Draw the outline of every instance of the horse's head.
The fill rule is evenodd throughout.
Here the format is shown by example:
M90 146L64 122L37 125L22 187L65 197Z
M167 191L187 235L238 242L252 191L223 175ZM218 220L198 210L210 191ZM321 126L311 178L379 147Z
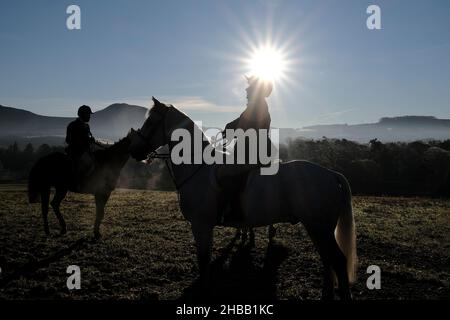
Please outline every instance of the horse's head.
M168 143L168 139L166 129L166 115L171 107L164 104L153 97L154 106L149 110L149 114L141 129L137 130L131 129L127 137L131 140L130 149L130 153L132 157L139 161L145 159L149 153L154 151L161 146Z

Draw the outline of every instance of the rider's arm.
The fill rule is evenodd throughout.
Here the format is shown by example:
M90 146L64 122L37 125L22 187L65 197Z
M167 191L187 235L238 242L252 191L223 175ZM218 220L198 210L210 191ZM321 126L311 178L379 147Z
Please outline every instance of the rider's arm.
M79 123L73 122L68 125L67 130L66 137L66 141L68 145L75 148L81 145L82 141L81 142L82 136L82 131L80 131L80 128L78 124Z
M65 140L68 145L70 145L72 142L72 129L70 123L67 128L66 135L66 140Z
M229 129L236 130L238 126L240 118L238 118L234 120L226 125L224 131L223 129L222 135L225 139L226 136L226 130Z
M90 130L90 128L88 124L85 124L83 136L86 142L89 143L94 143L96 142L95 139L92 134Z

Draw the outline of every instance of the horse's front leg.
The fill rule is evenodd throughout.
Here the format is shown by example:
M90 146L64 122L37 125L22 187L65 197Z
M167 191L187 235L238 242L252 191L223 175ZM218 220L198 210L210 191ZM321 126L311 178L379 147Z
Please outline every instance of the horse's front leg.
M255 233L253 228L249 228L249 245L252 249L253 248L256 246L255 243Z
M270 244L271 243L273 242L276 235L276 229L273 225L269 225L268 230L268 235Z
M50 232L48 222L49 201L50 195L50 190L42 190L41 193L41 208L44 226L44 230L46 235L49 236L50 234Z
M64 235L67 231L66 224L60 210L60 205L62 201L65 197L67 193L67 190L63 188L56 188L55 196L51 202L51 205L60 225L60 231L61 235Z
M96 211L96 217L94 227L94 237L97 239L101 238L100 227L102 221L104 217L104 210L106 203L109 199L110 193L102 194L104 193L96 193L95 195Z
M203 288L207 288L209 283L211 270L210 269L210 264L212 247L213 239L213 227L209 226L201 225L193 225L192 230L196 244L197 252L197 256L200 274L200 282Z
M237 228L236 230L235 237L237 240L241 239L242 235L243 237L243 232L241 228Z

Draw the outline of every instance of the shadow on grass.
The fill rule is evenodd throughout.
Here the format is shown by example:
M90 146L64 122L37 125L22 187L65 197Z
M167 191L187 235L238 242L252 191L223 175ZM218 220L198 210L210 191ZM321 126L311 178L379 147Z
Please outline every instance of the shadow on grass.
M32 274L38 270L42 268L46 268L52 263L57 261L70 254L74 251L80 250L90 245L96 244L99 240L88 238L80 238L70 245L62 248L46 257L41 259L37 259L30 255L29 261L28 262L6 274L2 277L0 277L0 288L4 287L10 282L21 277L26 277Z
M271 242L267 248L264 261L262 267L254 264L251 253L252 247L247 244L236 245L237 236L222 251L222 253L212 263L212 273L208 288L202 288L198 279L185 289L183 295L178 299L189 301L219 301L239 299L240 300L276 300L276 288L278 268L288 255L288 250L279 244ZM234 246L237 249L233 252Z

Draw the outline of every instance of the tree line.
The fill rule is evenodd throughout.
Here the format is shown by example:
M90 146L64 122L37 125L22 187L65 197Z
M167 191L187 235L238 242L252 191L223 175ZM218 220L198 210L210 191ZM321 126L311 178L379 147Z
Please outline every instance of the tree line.
M280 145L280 160L287 161L298 159L307 160L342 173L349 179L353 194L364 195L379 195L404 196L427 195L450 197L450 140L440 141L426 141L383 143L375 139L366 144L362 144L344 139L334 139L308 140L297 138ZM64 152L64 147L44 144L35 149L30 143L22 149L15 143L5 148L0 148L0 181L14 182L26 180L30 169L36 160L43 156L52 152ZM119 181L119 187L158 190L174 190L173 182L163 160L155 160L150 164L146 164L130 159L122 171Z
M450 140L440 141L426 141L383 143L375 139L366 144L362 144L343 139L330 139L324 138L320 140L304 140L300 139L290 140L280 147L280 158L285 160L302 159L311 161L344 174L348 179L354 194L365 195L377 195L406 196L423 195L450 196Z
M7 183L21 183L27 180L30 171L35 162L42 157L53 152L65 152L65 146L50 146L47 144L43 144L36 148L30 143L26 145L23 149L19 148L18 143L17 142L5 148L0 147L0 182ZM168 171L165 167L164 162L157 160L148 165L141 162L137 162L132 159L127 162L122 171L118 183L118 187L127 188L163 190L173 190L173 184Z

